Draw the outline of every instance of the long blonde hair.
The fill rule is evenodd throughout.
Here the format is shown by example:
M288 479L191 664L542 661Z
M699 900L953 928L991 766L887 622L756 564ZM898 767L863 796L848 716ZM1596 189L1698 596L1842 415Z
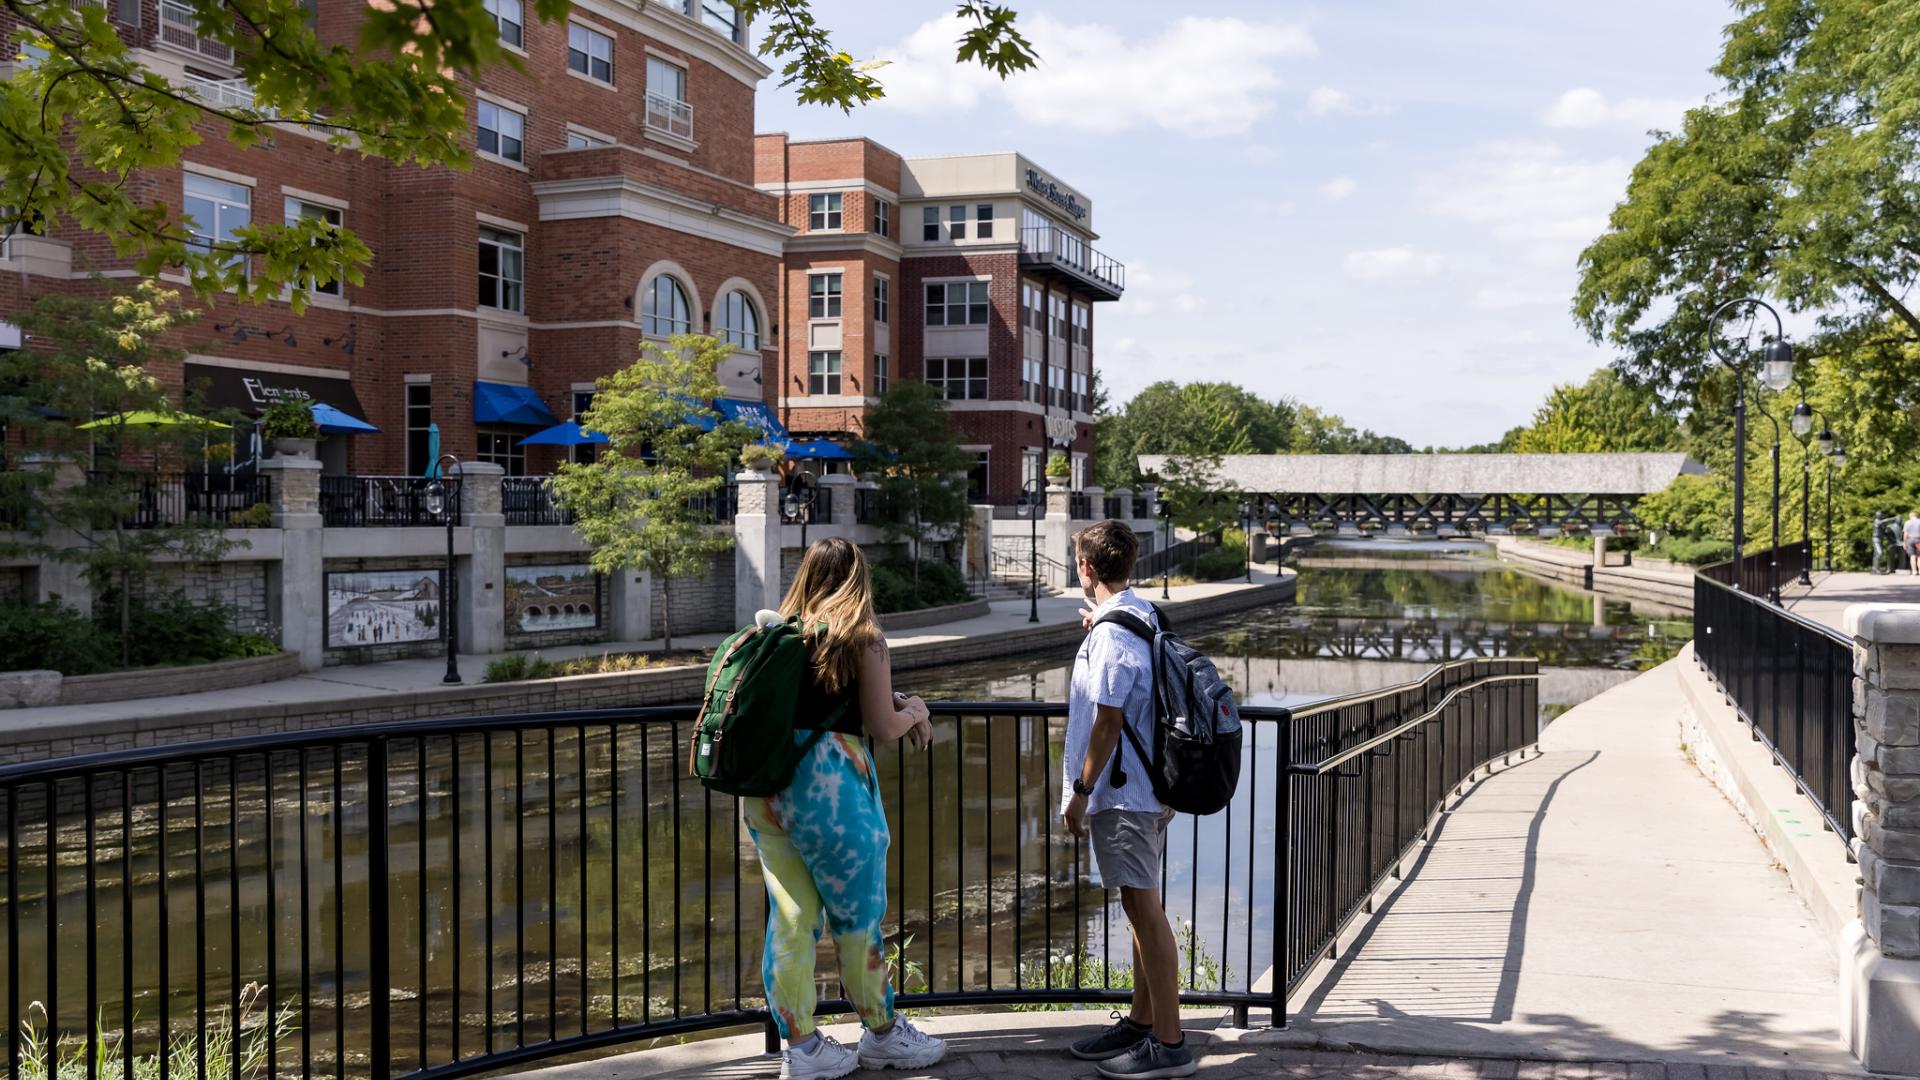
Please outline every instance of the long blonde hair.
M862 550L846 539L835 537L816 542L806 550L795 577L781 605L780 614L789 618L797 615L812 646L812 662L817 683L830 695L841 691L856 682L861 654L882 637L874 608L868 567Z

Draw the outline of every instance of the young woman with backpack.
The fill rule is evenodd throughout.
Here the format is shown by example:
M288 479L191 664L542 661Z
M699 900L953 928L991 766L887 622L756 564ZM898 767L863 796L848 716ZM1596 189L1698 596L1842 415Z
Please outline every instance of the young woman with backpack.
M788 1046L782 1057L781 1080L833 1080L859 1067L924 1069L944 1056L944 1044L895 1015L881 927L887 900L886 871L890 835L879 793L875 765L862 736L889 743L906 736L917 750L932 740L928 711L922 699L894 695L887 649L874 611L868 567L859 547L835 537L808 547L779 615L798 620L810 652L793 723L796 746L812 742L785 789L771 795L741 797L742 814L760 855L770 908L762 970L769 1008ZM842 982L865 1030L856 1051L814 1030L816 937L823 912L838 953Z

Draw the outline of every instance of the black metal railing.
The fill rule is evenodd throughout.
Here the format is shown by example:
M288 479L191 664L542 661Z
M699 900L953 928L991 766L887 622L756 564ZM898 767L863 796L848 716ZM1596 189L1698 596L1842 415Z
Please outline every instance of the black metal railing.
M271 507L271 478L262 474L180 473L144 473L89 471L87 481L116 512L121 526L130 529L151 529L195 523L228 527L265 526ZM267 506L267 510L253 511L255 505Z
M1148 497L1136 495L1132 499L1132 518L1136 520L1143 520L1149 518L1150 501Z
M1073 520L1089 520L1093 519L1092 499L1089 493L1082 491L1071 491L1068 496L1068 508L1069 518Z
M501 483L501 496L503 516L507 525L571 525L574 521L573 511L561 505L548 477L503 477Z
M1764 579L1738 574L1758 592L1734 588L1735 567L1731 561L1703 569L1695 575L1693 609L1695 655L1704 670L1714 679L1733 708L1814 805L1829 830L1851 842L1849 764L1855 752L1852 643L1844 634L1767 602ZM1761 551L1747 556L1748 568L1769 566Z
M1141 557L1136 562L1131 580L1143 582L1158 578L1165 574L1176 573L1183 564L1221 545L1221 537L1217 534L1203 534L1187 540L1179 541Z
M855 524L872 524L889 517L887 497L880 488L855 488L854 496Z
M833 524L833 497L830 489L818 488L812 501L805 510L806 521L810 524ZM801 522L801 514L789 513L782 500L780 511L782 523L797 524Z
M1737 562L1730 560L1702 567L1697 572L1711 580L1763 598L1772 596L1797 579L1803 569L1811 571L1808 550L1797 544L1787 544L1777 547L1746 551Z
M450 513L456 525L462 522L460 478L454 475L441 479L413 476L324 476L320 478L319 507L324 525L328 527L389 527L444 526ZM433 488L437 483L439 488L442 510L437 513L432 510Z
M688 777L681 758L695 719L691 706L369 725L143 749L3 767L6 1035L11 1076L50 1061L64 1077L196 1076L210 1053L232 1056L214 1071L233 1077L460 1077L607 1046L767 1021L758 973L767 895L734 798L712 794ZM1297 709L1246 709L1240 790L1225 812L1175 822L1162 872L1166 906L1186 935L1182 1001L1283 1014L1288 994L1369 900L1462 778L1535 742L1539 726L1534 660L1479 660L1440 666L1419 682ZM1121 1001L1129 946L1111 894L1085 884L1088 852L1057 820L1064 704L936 704L933 748L877 747L878 783L890 827L888 940L901 951L901 1007Z
M1102 502L1102 517L1108 519L1119 519L1126 518L1128 508L1127 501L1124 497L1109 494L1104 496Z
M1099 251L1077 235L1064 229L1050 226L1022 227L1020 234L1020 255L1023 264L1063 268L1090 282L1105 286L1116 295L1125 289L1125 267L1123 263Z
M688 500L689 507L696 513L708 513L715 524L731 523L738 513L739 501L739 489L737 483L729 481L706 494L695 496Z

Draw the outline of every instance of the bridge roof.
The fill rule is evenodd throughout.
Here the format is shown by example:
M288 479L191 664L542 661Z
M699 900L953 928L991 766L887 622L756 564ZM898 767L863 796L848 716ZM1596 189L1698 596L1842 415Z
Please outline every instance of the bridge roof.
M1375 494L1570 494L1638 495L1664 489L1677 475L1705 473L1704 467L1680 453L1493 454L1295 455L1223 455L1219 471L1222 489L1245 492L1320 494L1358 493ZM1164 466L1167 455L1142 455L1138 463L1149 476Z

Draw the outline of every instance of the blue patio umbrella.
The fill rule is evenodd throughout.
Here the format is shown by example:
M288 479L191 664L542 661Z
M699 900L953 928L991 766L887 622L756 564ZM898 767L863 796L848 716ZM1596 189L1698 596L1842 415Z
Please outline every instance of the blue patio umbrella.
M518 445L523 446L541 445L572 446L587 444L606 444L610 441L603 433L584 429L575 421L570 420L554 425L520 441Z
M799 442L789 445L786 450L786 457L815 460L852 460L854 455L843 447L826 439L817 439L805 442Z
M427 458L429 463L424 475L431 478L439 476L439 461L441 454L441 436L437 423L430 423L428 430Z
M310 403L310 409L320 432L328 434L347 434L376 433L381 429L363 420L325 403L315 401Z

